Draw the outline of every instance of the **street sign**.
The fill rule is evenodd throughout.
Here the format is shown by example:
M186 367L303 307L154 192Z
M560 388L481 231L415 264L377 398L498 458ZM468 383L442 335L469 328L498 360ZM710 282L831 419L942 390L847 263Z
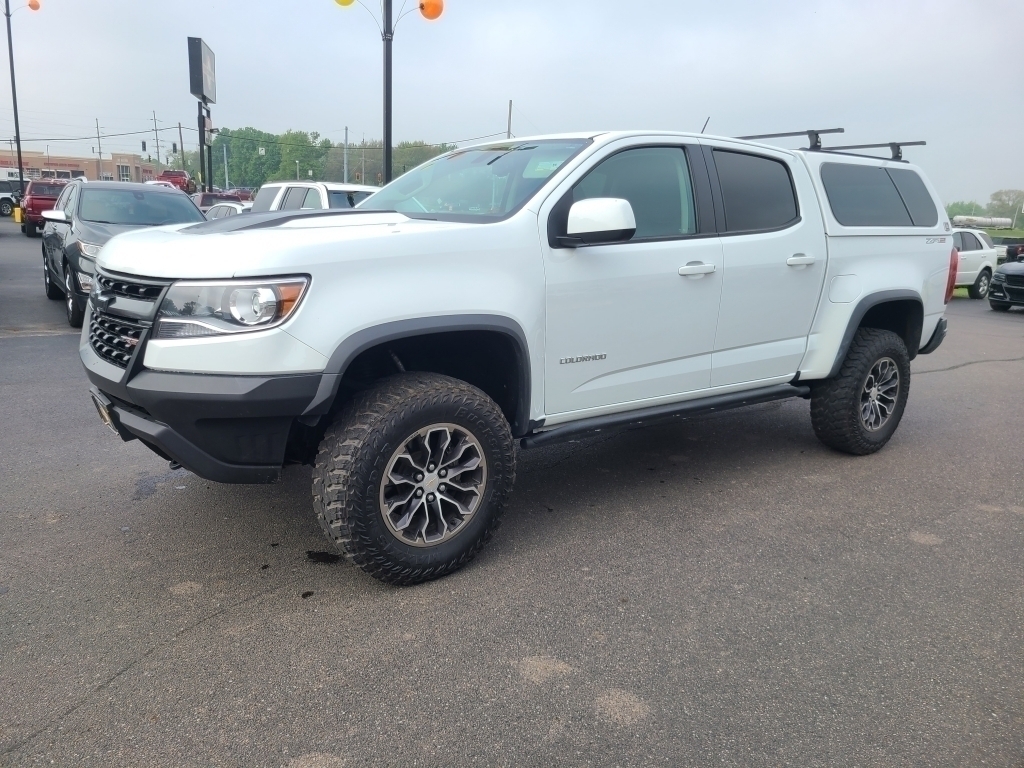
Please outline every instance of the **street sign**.
M188 37L190 84L190 91L193 96L206 103L216 103L215 56L211 49L199 37Z
M266 154L266 148L264 147L259 147L258 150L258 155L261 156L265 156Z

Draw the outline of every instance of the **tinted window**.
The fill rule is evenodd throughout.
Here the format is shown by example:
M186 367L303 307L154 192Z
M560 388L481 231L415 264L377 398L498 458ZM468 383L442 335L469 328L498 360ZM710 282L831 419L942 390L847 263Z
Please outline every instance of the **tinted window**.
M981 250L981 245L976 237L972 233L962 232L963 250L968 251L974 251Z
M953 244L956 249L960 251L964 250L963 244L962 233L958 232L953 232Z
M990 249L995 247L992 239L987 233L981 232L983 233L978 233L979 237L983 240L986 246Z
M319 190L314 188L308 190L304 198L301 208L304 209L322 209L322 203Z
M66 185L62 184L52 184L37 182L31 182L25 194L36 196L45 196L57 198L62 192Z
M255 198L251 211L255 213L270 211L274 201L279 191L279 187L264 187L260 189Z
M302 206L306 193L306 188L294 187L287 190L285 198L280 206L280 210L297 210Z
M224 206L212 206L206 213L206 217L211 220L216 219L221 217L224 210Z
M873 166L832 163L826 163L821 166L821 178L833 213L837 221L844 226L912 226L913 222L893 181L884 168Z
M931 227L936 225L938 221L938 214L932 198L920 177L917 173L909 169L889 168L887 172L898 190L915 226Z
M796 220L798 213L795 193L787 167L780 161L755 155L719 150L714 150L714 156L722 191L727 228L730 232L772 229L782 227Z
M145 226L204 221L205 217L186 196L168 192L153 192L128 189L107 189L83 188L81 195L80 218L89 222Z
M70 196L70 187L65 187L60 196L57 200L54 205L54 209L66 210L66 205L68 200Z
M370 196L371 192L340 191L328 190L329 208L353 208L360 202Z
M603 161L583 178L573 189L573 201L596 198L622 198L630 202L637 224L637 229L633 239L676 237L696 233L693 192L685 153L681 148L653 147L623 151Z
M77 186L72 186L64 203L63 209L68 217L73 218L77 202L78 194L78 190Z
M0 181L0 193L10 193L14 191L15 186L12 182L8 181Z

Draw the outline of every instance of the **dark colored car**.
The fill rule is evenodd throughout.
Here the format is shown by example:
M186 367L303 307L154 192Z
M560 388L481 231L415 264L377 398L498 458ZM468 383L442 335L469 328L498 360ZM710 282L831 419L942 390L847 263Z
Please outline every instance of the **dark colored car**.
M58 198L64 190L69 181L61 179L48 178L29 182L21 203L23 215L22 231L29 237L37 236L44 223L42 213L53 208Z
M192 195L192 199L204 214L212 207L222 202L234 202L238 203L243 202L237 194L222 192L202 192Z
M997 267L993 275L988 295L990 306L993 310L1006 311L1012 306L1024 306L1024 261L1018 260L1015 254L1014 260L1010 260ZM1024 258L1023 252L1020 258Z
M65 298L68 322L72 327L81 327L95 271L95 259L103 245L115 235L138 228L170 224L200 222L206 219L188 196L178 190L156 185L120 182L73 182L64 188L59 198L45 214L42 249L45 293L49 299Z
M236 187L226 190L226 192L237 195L242 202L249 202L253 200L254 196L254 190L250 188L241 188Z

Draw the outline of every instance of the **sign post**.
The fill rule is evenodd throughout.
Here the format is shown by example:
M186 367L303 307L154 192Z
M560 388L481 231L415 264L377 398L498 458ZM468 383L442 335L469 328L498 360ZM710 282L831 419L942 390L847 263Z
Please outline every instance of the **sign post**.
M208 148L212 143L212 120L209 105L216 102L215 54L202 39L197 37L188 37L190 93L198 99L199 165L201 175L206 176L203 185L205 191L212 191L212 153Z

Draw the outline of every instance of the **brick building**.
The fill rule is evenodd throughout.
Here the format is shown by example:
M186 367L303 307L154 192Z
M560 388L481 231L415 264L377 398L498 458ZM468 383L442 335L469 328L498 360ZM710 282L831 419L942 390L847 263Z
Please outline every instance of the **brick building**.
M159 173L157 164L136 154L118 153L104 154L101 165L98 157L84 158L64 156L35 151L22 151L22 157L26 180L46 177L75 178L83 176L93 180L145 181L155 178ZM17 152L8 148L0 148L0 179L18 180Z

